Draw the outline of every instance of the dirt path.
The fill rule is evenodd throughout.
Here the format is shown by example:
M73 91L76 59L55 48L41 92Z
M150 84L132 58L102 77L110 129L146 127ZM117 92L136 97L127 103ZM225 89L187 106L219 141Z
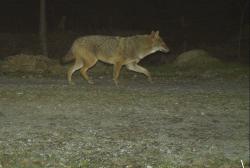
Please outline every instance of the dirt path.
M109 79L97 79L95 85L88 85L82 80L78 78L75 86L68 86L64 78L33 78L27 79L12 77L0 76L0 168L19 166L28 167L133 167L209 167L240 167L241 158L245 163L249 162L249 143L248 139L249 129L249 88L247 80L232 81L219 79L213 80L176 80L156 79L153 84L146 83L145 79L136 78L127 80L122 78L120 87L116 88Z

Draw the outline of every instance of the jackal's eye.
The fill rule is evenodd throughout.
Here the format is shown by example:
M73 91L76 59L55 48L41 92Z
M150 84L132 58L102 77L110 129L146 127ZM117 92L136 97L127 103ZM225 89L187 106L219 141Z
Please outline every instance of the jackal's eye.
M159 44L164 46L165 44L163 40L161 39L159 39Z

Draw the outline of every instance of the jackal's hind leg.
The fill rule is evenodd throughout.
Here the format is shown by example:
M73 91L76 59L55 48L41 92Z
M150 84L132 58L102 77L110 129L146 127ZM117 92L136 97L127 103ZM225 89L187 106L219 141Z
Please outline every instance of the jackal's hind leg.
M67 73L67 77L69 84L74 84L72 81L72 77L73 73L81 68L82 68L83 64L81 60L77 59L76 59L74 64L69 68Z
M152 78L150 72L145 68L135 63L131 63L126 65L127 69L137 72L142 73L148 77L148 80L151 84L152 82Z
M88 69L95 65L97 61L97 59L93 58L92 59L84 60L84 65L81 69L80 71L81 75L85 78L83 79L86 79L89 84L94 84L94 83L90 77L89 77L87 73Z

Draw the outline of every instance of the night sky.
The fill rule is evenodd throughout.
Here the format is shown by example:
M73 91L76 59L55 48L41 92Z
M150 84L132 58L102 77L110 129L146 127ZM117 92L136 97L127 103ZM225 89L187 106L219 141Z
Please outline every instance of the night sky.
M161 0L125 0L127 1L111 0L102 1L94 0L47 0L47 10L48 28L50 31L54 31L62 15L67 17L66 25L69 30L81 32L87 29L111 29L134 30L161 29L164 31L175 29L182 24L182 17L184 20L186 27L200 27L196 29L209 29L213 31L229 31L237 28L239 21L241 5L243 5L243 1L225 0L216 1L206 0L195 0L191 1L177 0L173 1ZM0 12L1 22L0 32L25 32L30 31L34 32L38 31L39 21L39 1L29 0L9 0L1 3L1 14Z
M212 0L194 0L190 1L184 0L176 0L172 1L164 0L107 0L103 1L99 0L46 0L47 25L48 33L54 32L58 31L58 25L62 17L66 16L65 31L77 33L80 35L91 34L98 34L125 35L149 33L152 30L160 30L161 35L171 43L176 45L182 41L187 40L194 45L204 43L219 44L229 40L239 34L240 20L241 12L246 0ZM0 10L0 21L1 19L0 33L39 33L39 0L6 0L1 3ZM248 19L246 17L244 21L246 23Z

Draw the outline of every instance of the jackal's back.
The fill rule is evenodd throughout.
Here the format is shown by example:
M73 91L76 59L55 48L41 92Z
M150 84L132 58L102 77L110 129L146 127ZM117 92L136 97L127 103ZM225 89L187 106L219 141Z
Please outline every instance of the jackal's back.
M84 48L95 55L113 55L113 51L114 52L118 49L119 45L120 37L114 36L107 36L97 35L94 35L90 36L86 36L79 38L74 42L73 46Z

